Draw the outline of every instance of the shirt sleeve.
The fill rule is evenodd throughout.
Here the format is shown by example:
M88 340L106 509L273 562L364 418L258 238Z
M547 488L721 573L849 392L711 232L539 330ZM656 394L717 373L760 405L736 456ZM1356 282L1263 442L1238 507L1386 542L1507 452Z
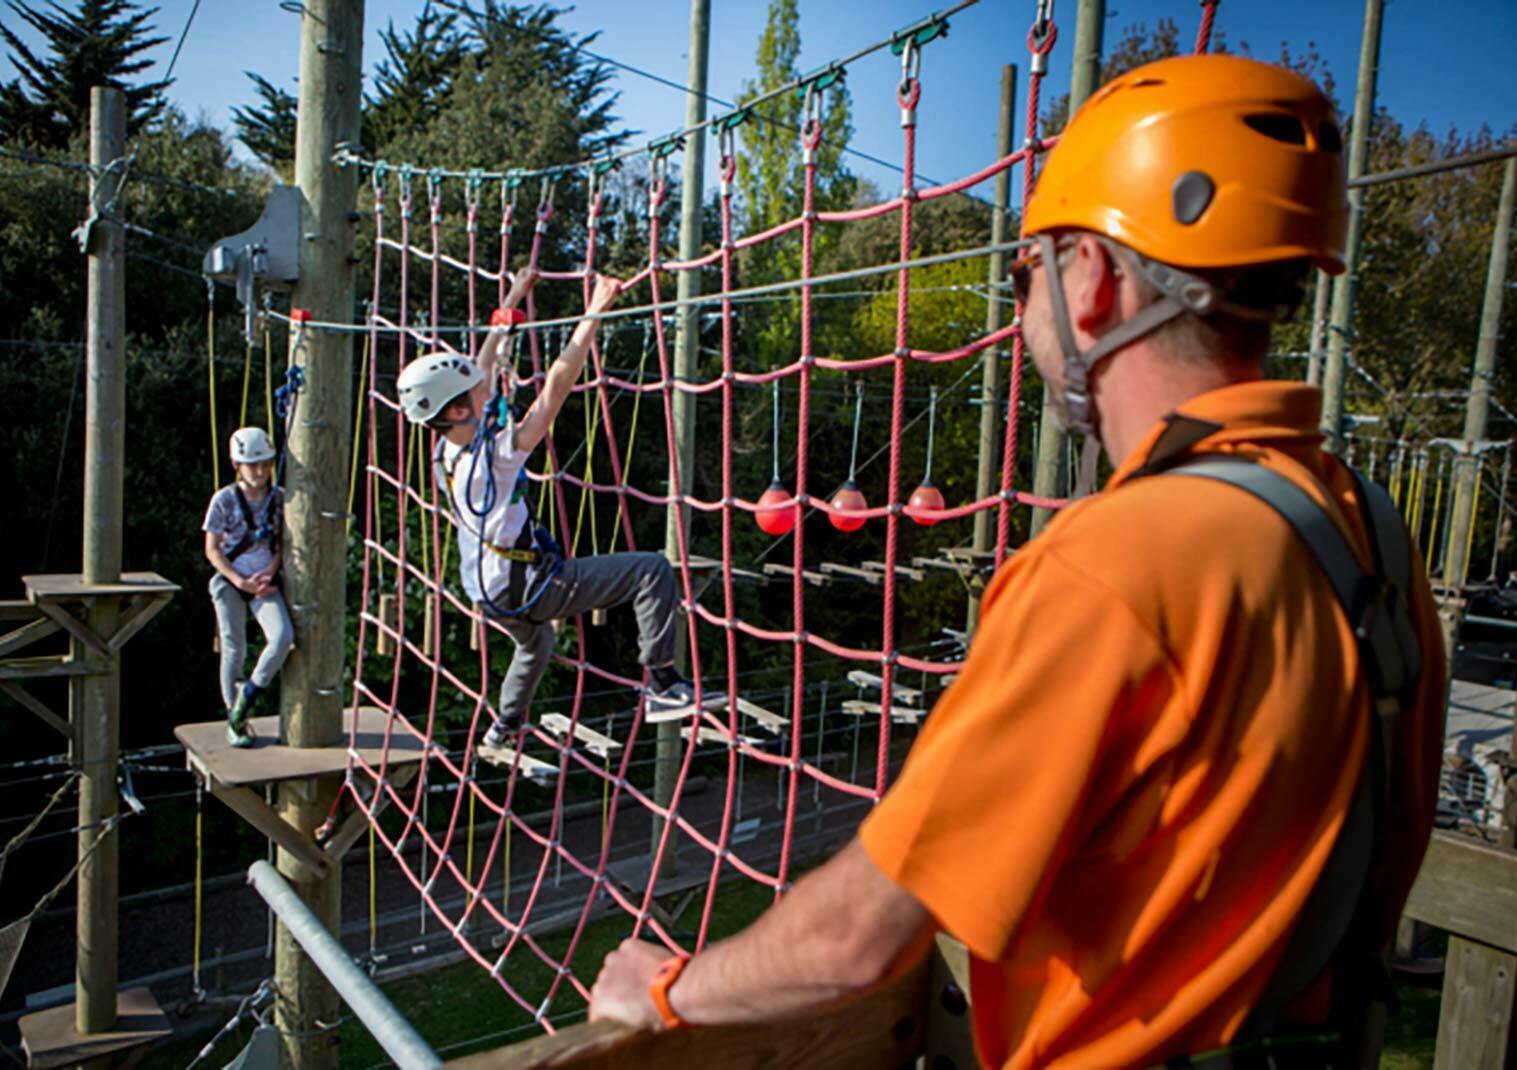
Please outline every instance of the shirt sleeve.
M1168 703L1184 700L1173 662L1123 600L1046 551L1021 557L993 583L971 650L956 681L935 706L896 783L860 828L863 845L882 872L921 902L945 928L984 960L999 960L1025 920L1036 912L1062 860L1078 847L1081 827L1089 827L1092 794L1111 799L1111 783L1093 793L1106 755L1121 752Z
M226 497L223 491L218 491L213 497L209 503L202 527L202 531L223 534L227 529L228 525L224 505Z

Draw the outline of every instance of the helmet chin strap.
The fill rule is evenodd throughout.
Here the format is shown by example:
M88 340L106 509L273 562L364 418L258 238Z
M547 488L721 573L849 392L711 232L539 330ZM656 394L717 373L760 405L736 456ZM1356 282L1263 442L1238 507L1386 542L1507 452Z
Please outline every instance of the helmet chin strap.
M1099 362L1185 312L1187 307L1167 293L1106 333L1090 348L1081 352L1075 339L1053 237L1040 233L1038 240L1048 285L1054 323L1063 357L1064 398L1067 433L1084 436L1080 465L1073 497L1080 498L1088 495L1093 489L1100 449L1098 422L1090 394L1090 376Z

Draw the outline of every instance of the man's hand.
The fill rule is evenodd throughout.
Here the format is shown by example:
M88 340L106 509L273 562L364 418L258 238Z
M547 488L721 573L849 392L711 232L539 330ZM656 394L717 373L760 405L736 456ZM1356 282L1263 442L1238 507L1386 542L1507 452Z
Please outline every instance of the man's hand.
M630 937L605 958L601 971L592 988L589 1015L590 1020L610 1019L643 1029L657 1031L665 1028L662 1019L650 996L649 987L658 968L671 954L659 945Z
M234 582L234 586L242 592L256 596L260 585L259 577L255 576L239 576Z
M510 288L504 302L504 307L514 308L524 300L540 278L540 273L536 267L528 266L523 268L514 274Z

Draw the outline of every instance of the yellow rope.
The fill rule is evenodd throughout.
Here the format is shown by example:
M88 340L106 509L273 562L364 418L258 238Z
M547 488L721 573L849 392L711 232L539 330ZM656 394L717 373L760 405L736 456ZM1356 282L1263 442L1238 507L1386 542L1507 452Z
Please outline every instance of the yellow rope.
M472 878L474 854L475 826L476 794L467 781L463 788L469 792L469 799L467 825L466 856L466 884L472 885Z
M377 887L376 870L375 831L372 819L367 827L368 841L369 902L369 927L370 947L373 948L377 942Z
M244 370L239 421L239 428L247 425L247 415L251 378L252 356L252 344L249 340L245 345Z
M624 490L629 481L630 477L638 426L638 421L643 392L639 389L634 395L633 409L627 447L623 457L623 470L619 488ZM625 494L619 493L617 497L617 510L608 544L608 553L615 551L616 539L623 527L623 518L626 508ZM649 346L645 343L639 363L637 381L639 387L643 386L646 364L649 353Z
M265 325L264 332L264 381L267 428L271 438L275 432L275 410L273 400L273 394L271 364L272 360L271 337L269 328Z
M348 493L346 531L350 537L354 518L357 477L358 473L365 398L367 390L368 371L370 355L370 337L365 333L363 344L358 385L358 394L355 406L354 427L350 468L350 485Z
M1412 476L1413 488L1411 504L1411 516L1408 526L1414 538L1420 528L1428 459L1428 454L1424 451L1418 454L1414 463Z
M207 323L208 342L207 347L207 359L210 435L213 464L213 490L219 488L220 469L219 464L219 434L216 405L216 388L214 362L215 358L215 339L214 298L208 306Z
M197 994L201 989L200 980L202 943L203 893L203 801L202 788L197 782L196 799L195 848L194 909L193 958L193 983Z
M584 474L585 486L581 488L581 494L571 547L571 556L578 556L578 548L587 506L591 495L590 485L593 481L593 459L601 421L592 417L592 404L588 399L583 406L586 429L585 436L587 441ZM598 553L598 534L595 508L590 507L591 554ZM600 397L599 391L592 391L598 403Z
M1431 572L1434 553L1437 542L1442 516L1442 503L1447 470L1447 457L1445 456L1440 464L1436 484L1435 497L1431 522L1431 529L1429 534L1425 557L1426 568Z
M1391 494L1393 501L1399 508L1402 502L1401 482L1404 464L1404 449L1399 449L1396 454L1392 467L1391 483Z

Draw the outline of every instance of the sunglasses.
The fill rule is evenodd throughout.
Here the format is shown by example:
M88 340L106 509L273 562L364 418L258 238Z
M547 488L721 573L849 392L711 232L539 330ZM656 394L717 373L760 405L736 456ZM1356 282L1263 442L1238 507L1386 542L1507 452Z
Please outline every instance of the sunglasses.
M1029 295L1033 270L1042 263L1042 243L1039 241L1027 248L1021 257L1012 262L1007 269L1007 276L1018 305L1025 306ZM1059 268L1064 268L1067 263L1066 254L1073 253L1076 242L1072 239L1067 239L1055 245Z

